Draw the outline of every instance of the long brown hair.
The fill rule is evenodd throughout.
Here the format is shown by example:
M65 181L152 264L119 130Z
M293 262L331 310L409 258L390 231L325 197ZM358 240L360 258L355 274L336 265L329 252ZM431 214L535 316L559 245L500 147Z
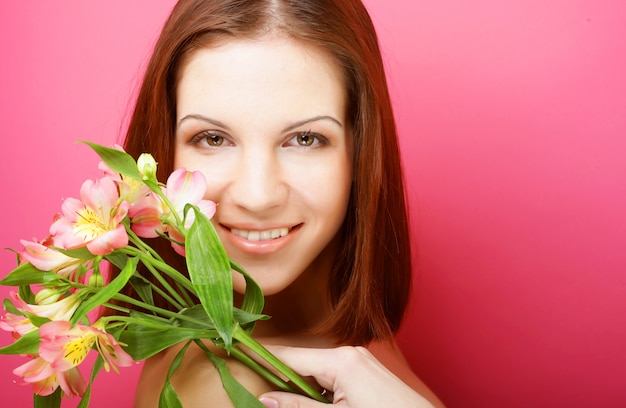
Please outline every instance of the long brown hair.
M126 138L125 149L133 156L150 151L159 163L159 179L164 180L173 169L176 105L175 93L180 67L190 52L224 38L254 38L270 31L278 31L326 50L342 66L348 99L348 114L353 130L354 155L353 160L354 182L349 206L342 230L342 245L330 276L329 289L334 311L318 330L322 333L330 335L340 344L365 344L373 340L388 340L399 328L408 300L411 284L411 259L407 215L395 124L377 37L371 20L361 0L181 0L174 8L164 27L146 71ZM184 271L184 261L173 253L166 242L154 242L171 263Z

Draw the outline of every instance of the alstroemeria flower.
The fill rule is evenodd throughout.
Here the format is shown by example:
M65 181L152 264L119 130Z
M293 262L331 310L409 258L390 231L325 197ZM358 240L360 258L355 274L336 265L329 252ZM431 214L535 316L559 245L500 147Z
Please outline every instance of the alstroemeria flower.
M183 218L185 205L189 203L196 205L208 218L212 218L216 210L216 205L213 201L203 199L206 191L207 184L204 175L200 172L196 171L190 172L182 168L173 172L168 178L165 190L165 194L172 204L180 218ZM173 214L168 210L164 215L168 235L175 241L184 242L184 236L175 226L175 220ZM184 228L189 229L195 219L195 212L189 211L186 215ZM172 245L176 252L184 256L186 251L183 246L173 242Z
M105 177L95 181L89 179L83 183L80 192L81 200L70 198L65 199L62 208L62 216L50 226L50 232L54 237L54 245L67 249L77 248L85 246L93 255L105 255L128 244L128 236L122 222L128 211L129 203L125 201L118 203L120 197L116 184L111 178Z
M139 237L146 238L155 238L166 231L166 227L162 221L162 216L164 212L164 204L158 196L152 192L130 207L128 215L131 221L131 228Z
M82 376L79 370L75 367L65 371L55 371L49 362L39 357L37 357L32 360L20 366L13 370L13 374L23 377L24 381L32 384L33 393L42 396L46 396L51 394L60 386L66 397L77 396L82 396L87 389L87 385Z
M66 297L63 299L53 303L42 305L35 305L29 304L20 298L18 294L14 292L10 292L10 297L14 305L19 311L50 319L54 321L59 320L69 321L80 304L80 298L76 293ZM14 337L19 337L38 328L26 317L8 313L0 319L0 329L7 331L13 332Z
M6 331L11 332L13 338L17 339L31 331L37 329L27 317L15 315L10 313L6 313L5 315L0 317L0 329Z
M104 366L107 371L112 367L117 372L117 366L130 366L135 362L121 347L114 337L97 327L77 324L72 327L70 321L54 321L43 324L39 329L40 339L39 354L41 358L51 363L51 367L56 371L65 371L82 363L94 344L104 360Z
M50 271L54 272L60 276L65 278L72 279L73 275L78 271L80 265L84 264L86 260L70 257L48 246L36 242L21 240L21 244L24 246L24 250L20 254L21 258L30 263L36 268L42 271Z

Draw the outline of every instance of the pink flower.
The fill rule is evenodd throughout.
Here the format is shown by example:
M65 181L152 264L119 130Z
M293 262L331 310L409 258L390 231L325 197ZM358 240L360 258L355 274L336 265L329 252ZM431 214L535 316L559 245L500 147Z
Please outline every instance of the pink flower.
M27 317L15 315L7 312L4 316L0 317L0 329L7 331L12 333L13 338L17 339L29 332L37 329Z
M33 393L42 396L51 395L60 385L66 397L77 396L82 396L86 390L87 386L79 370L75 367L65 371L55 371L49 362L39 357L35 357L30 361L20 366L13 370L14 374L22 377L26 383L32 383Z
M16 292L10 292L10 297L14 305L19 311L50 319L54 321L59 320L69 321L80 304L80 299L78 294L73 294L53 303L42 305L35 305L29 304L22 300ZM0 319L0 329L12 332L14 337L19 337L38 328L26 317L18 316L8 313Z
M206 180L201 172L196 171L190 172L182 168L173 172L168 178L165 190L166 197L170 200L179 217L182 219L185 205L189 203L196 205L208 218L212 218L216 210L216 205L213 201L203 199L207 188ZM168 226L167 231L170 237L175 241L184 242L184 234L174 227L175 224L174 217L169 210L164 214L165 222ZM195 219L195 213L191 211L187 213L184 228L189 229ZM176 252L184 256L186 251L183 246L173 242L172 245Z
M86 261L68 256L52 248L41 243L22 240L20 241L25 249L19 254L23 259L31 264L36 268L42 271L52 271L62 277L71 279L80 266Z
M118 366L131 366L134 361L121 347L114 337L98 327L98 322L93 326L87 326L79 324L72 327L71 323L67 321L54 321L43 324L39 329L40 339L39 356L49 362L55 371L67 371L83 362L94 344L104 360L105 369L109 372L111 365L116 372Z
M139 237L146 238L154 238L165 232L165 227L161 221L161 217L163 213L163 204L161 200L146 184L141 181L118 173L113 170L102 160L98 166L105 174L116 182L119 190L120 199L129 203L128 215L131 220L131 228ZM138 170L143 174L147 167L150 172L156 172L156 162L152 159L154 168L152 169L150 165L145 163L147 156L143 153L138 160ZM120 145L114 145L111 147L123 152L124 150Z
M146 238L154 238L165 232L166 228L161 219L164 212L164 204L160 198L155 194L151 192L129 208L129 217L131 220L131 228L139 237Z
M115 183L110 177L104 177L96 181L88 180L83 183L80 192L81 200L67 198L64 202L62 208L62 216L51 225L50 232L54 237L54 244L68 250L69 249L86 246L93 255L105 255L128 244L128 236L122 223L128 211L129 205L125 200L118 204L120 197Z

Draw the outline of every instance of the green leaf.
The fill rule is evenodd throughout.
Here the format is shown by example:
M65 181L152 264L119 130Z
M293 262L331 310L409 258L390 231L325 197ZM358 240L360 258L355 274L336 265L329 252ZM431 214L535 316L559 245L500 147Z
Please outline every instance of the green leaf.
M168 370L167 377L159 398L159 408L183 408L182 404L179 399L170 381L172 376L180 366L182 362L185 353L191 343L189 340L176 355L171 364Z
M200 329L215 329L208 317L207 314L202 305L194 305L193 307L183 310L178 314L194 318L195 320L204 321L205 323L201 325L182 319L172 319L171 324L177 327ZM270 318L269 316L261 314L255 314L247 312L237 308L233 308L233 312L234 320L240 324L246 324L260 320L266 320Z
M86 247L77 248L73 249L65 249L57 247L52 248L52 249L65 255L76 259L89 260L96 258L96 255L92 254Z
M113 296L119 292L126 284L135 271L138 262L138 258L129 258L127 263L118 276L102 288L94 295L80 305L71 319L72 323L76 323L90 311L95 308L108 301Z
M204 322L202 325L193 323L183 319L173 318L171 320L171 324L177 327L191 328L198 329L214 329L214 327L209 319L205 310L202 305L195 305L191 307L183 310L182 310L177 314L185 316Z
M24 313L24 314L30 321L34 326L39 327L42 325L51 321L52 320L46 317L44 317L38 316L34 314L30 313Z
M241 327L250 332L254 329L254 324L248 324L260 319L267 319L270 317L260 314L264 307L264 298L263 293L260 287L252 277L240 266L231 260L231 267L244 276L246 283L246 288L241 308L243 312L249 313L251 315L246 318L250 320L245 321L242 313L235 319L240 323ZM258 318L249 319L252 316L258 316Z
M238 308L234 308L234 319L239 325L243 327L248 327L249 323L253 323L259 320L266 320L270 319L270 315L260 314L256 314L247 312ZM247 331L250 332L250 330Z
M35 304L35 295L31 289L29 285L20 285L18 289L18 294L20 299L29 304Z
M196 206L188 205L186 211L191 207L195 213L195 220L187 234L186 244L186 260L190 278L196 290L197 295L208 316L224 342L225 349L229 350L232 345L232 332L234 328L233 313L233 297L232 274L228 257L211 222Z
M128 257L129 256L125 254L117 251L114 251L104 257L104 258L119 269L121 269L126 265Z
M150 305L154 306L154 302L151 283L145 278L141 276L134 276L130 278L130 283L137 293L142 301Z
M89 407L90 398L92 389L92 385L96 377L103 367L104 363L103 357L99 354L95 361L93 366L89 384L77 408L85 408Z
M19 311L14 305L7 297L3 301L4 310L9 313L20 316L23 316L23 312Z
M61 406L62 398L62 391L59 386L55 391L55 392L47 396L41 396L34 394L34 408L58 408Z
M90 146L111 169L119 173L137 180L142 180L142 177L137 167L137 163L131 156L124 152L116 149L107 147L86 141L80 141Z
M265 406L253 395L235 379L228 369L224 360L213 353L201 342L197 341L196 344L200 347L215 366L222 382L223 386L231 401L236 408L247 408L251 407L264 408Z
M0 281L0 285L9 286L20 286L34 284L41 284L61 279L55 272L43 271L36 268L31 264L26 262L16 268Z
M121 333L119 341L125 344L124 350L136 361L141 361L154 355L167 348L186 340L202 338L214 338L218 337L218 333L213 330L200 330L180 328L169 326L163 329L134 327L129 327Z
M35 354L38 352L40 341L39 333L36 329L24 335L14 342L13 344L0 348L0 354Z

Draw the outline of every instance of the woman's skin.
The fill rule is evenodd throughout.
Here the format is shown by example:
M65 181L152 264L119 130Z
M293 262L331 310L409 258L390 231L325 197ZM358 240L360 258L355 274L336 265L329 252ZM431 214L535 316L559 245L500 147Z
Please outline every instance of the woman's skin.
M203 172L208 182L207 198L219 203L213 221L229 256L245 268L261 286L266 297L265 313L273 318L258 323L254 336L263 343L290 346L326 348L334 347L331 339L311 334L310 330L323 321L331 311L327 288L328 276L336 251L336 236L345 216L352 180L352 142L350 125L347 121L345 87L340 69L329 55L319 49L279 34L270 34L258 39L233 39L197 50L188 56L181 70L176 94L177 110L175 166ZM232 406L225 393L215 369L200 349L192 344L172 382L184 407ZM181 346L173 347L146 361L137 390L136 407L155 407L170 363ZM394 344L372 343L368 347L376 358L412 388L436 403L437 399L413 373ZM234 376L256 396L271 391L271 387L257 375L235 360L229 358L227 363ZM239 274L234 274L235 293L242 293L245 285Z
M327 349L295 348L280 346L270 347L271 352L303 376L311 376L330 393L327 394L335 405L347 408L376 408L383 407L406 408L433 408L431 403L404 383L386 368L364 347L343 347ZM281 392L272 392L261 395L260 400L269 408L321 408L327 405L296 394Z

